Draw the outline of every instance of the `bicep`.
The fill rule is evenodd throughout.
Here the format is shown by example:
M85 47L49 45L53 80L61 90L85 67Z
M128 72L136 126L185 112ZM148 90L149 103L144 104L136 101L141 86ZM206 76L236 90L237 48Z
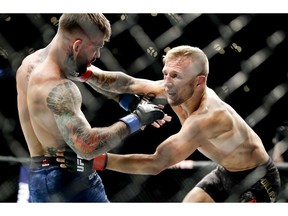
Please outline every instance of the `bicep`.
M146 79L139 78L135 78L131 81L131 85L129 87L131 92L136 94L143 95L147 96L151 98L159 97L160 98L165 98L164 86L164 82L163 80L159 80L155 81Z

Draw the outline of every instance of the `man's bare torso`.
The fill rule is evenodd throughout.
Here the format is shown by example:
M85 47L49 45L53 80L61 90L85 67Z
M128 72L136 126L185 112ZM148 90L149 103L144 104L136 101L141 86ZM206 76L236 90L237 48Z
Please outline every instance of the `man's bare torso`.
M22 128L30 153L31 157L36 156L44 156L42 155L50 156L54 154L56 148L65 145L65 144L59 132L52 113L47 106L46 100L48 95L52 88L66 80L61 76L59 68L46 56L47 48L33 53L24 60L20 68L18 69L16 78L17 80L18 102L19 115Z
M183 115L183 111L180 107L174 109L183 124L181 128L185 127L190 131L196 130L199 131L191 140L192 140L190 144L193 150L197 144L197 149L207 157L217 163L223 166L230 171L238 171L256 167L257 165L265 163L268 159L268 155L265 150L261 140L258 136L235 111L234 109L220 99L211 89L207 88L206 92L199 109L188 116Z

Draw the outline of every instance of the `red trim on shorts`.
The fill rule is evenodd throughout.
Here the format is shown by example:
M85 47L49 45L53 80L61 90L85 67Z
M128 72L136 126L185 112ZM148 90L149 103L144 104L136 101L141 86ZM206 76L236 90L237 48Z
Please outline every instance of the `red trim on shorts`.
M256 199L252 199L252 200L246 202L249 203L256 203L257 202Z

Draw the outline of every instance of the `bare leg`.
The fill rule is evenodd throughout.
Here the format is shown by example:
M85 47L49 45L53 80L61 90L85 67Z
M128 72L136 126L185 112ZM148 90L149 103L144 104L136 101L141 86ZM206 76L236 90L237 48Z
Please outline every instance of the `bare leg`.
M196 187L192 189L185 197L183 201L183 203L186 202L214 202L214 201L205 191L198 187Z

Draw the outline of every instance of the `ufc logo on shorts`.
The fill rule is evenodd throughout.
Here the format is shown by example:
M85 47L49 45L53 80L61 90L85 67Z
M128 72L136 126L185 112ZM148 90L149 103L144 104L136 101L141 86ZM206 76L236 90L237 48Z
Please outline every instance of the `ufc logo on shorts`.
M80 172L84 172L84 164L82 160L84 158L81 158L81 157L77 155L77 171Z

